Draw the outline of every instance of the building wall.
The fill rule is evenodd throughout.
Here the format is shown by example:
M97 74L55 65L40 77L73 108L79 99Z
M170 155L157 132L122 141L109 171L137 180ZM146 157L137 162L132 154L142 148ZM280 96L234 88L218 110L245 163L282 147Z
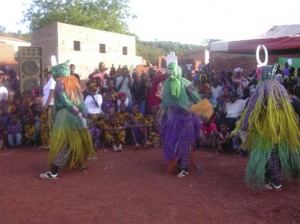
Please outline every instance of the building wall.
M44 58L43 66L46 66L50 64L51 55L56 55L58 64L70 59L70 63L75 64L76 68L75 72L79 73L82 78L85 78L98 67L99 62L104 62L109 69L113 63L117 67L121 65L135 66L142 63L142 58L136 56L136 44L135 37L126 35L77 26L61 23L55 23L33 33L32 42L32 46L43 46L43 60ZM74 51L74 41L80 41L80 51ZM100 44L105 44L106 53L100 53ZM127 55L123 55L123 47L127 47Z
M31 45L34 47L42 47L42 54L43 58L42 61L42 65L44 69L48 66L51 65L51 56L55 54L57 58L58 56L58 34L57 36L58 24L56 23L53 24L48 26L41 29L37 30L32 33L32 38Z
M244 69L243 73L245 74L249 74L252 70L257 68L256 55L254 54L252 55L238 54L222 53L216 52L211 52L211 60L212 68L217 74L222 70L231 71L232 73L234 69L238 67ZM299 54L293 54L275 55L269 54L268 64L273 64L278 62L278 58L280 57L295 58L299 58L300 56ZM263 63L264 59L264 56L263 58L262 54L260 59Z
M25 41L10 37L2 36L0 36L0 64L2 65L6 65L12 68L18 73L19 73L19 68L17 56L18 47L21 46L30 46L30 43Z
M202 64L202 60L207 62L208 58L206 58L205 50L197 50L199 51L190 52L182 55L178 55L177 57L179 66L180 66L184 69L186 68L186 64L189 63L190 63L193 65L192 70L197 70L199 65ZM163 68L166 69L166 56L160 56L158 59L158 67L159 69Z

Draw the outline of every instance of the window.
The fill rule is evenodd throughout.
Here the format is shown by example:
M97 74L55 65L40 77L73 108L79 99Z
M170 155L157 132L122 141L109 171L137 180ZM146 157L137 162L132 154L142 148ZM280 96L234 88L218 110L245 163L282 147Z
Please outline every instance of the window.
M100 53L106 53L106 45L105 44L101 44L100 43L99 48Z
M81 46L80 43L81 45L80 41L74 41L74 51L80 51L81 49L80 50Z
M123 55L127 55L128 51L127 52L127 47L123 47Z

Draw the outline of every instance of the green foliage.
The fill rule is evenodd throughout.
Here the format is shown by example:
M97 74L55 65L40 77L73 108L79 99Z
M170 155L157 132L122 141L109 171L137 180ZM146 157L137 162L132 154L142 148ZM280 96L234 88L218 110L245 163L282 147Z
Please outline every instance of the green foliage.
M201 46L189 44L182 44L178 42L162 41L149 41L151 42L145 41L141 41L137 39L136 49L137 53L137 55L142 57L150 62L151 64L156 65L158 64L158 57L162 55L166 55L172 51L174 51L176 55L179 55L187 53L192 51L205 49L205 46Z
M22 12L24 17L23 22L29 22L29 28L31 31L39 29L56 22L60 22L80 26L89 27L95 29L126 34L128 32L127 19L136 17L130 13L129 0L32 0L30 7L26 12Z

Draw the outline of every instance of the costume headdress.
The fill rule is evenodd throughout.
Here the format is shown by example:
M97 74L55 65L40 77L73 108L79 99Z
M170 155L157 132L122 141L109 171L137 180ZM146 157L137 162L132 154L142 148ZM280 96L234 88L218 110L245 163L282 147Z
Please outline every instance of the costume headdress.
M167 62L168 68L167 72L170 79L170 81L171 95L176 97L179 98L181 90L180 79L182 75L182 71L180 66L178 66L178 61L176 56L174 52L169 52L171 53L167 55Z
M69 60L64 63L58 64L53 66L50 71L51 71L53 78L56 79L61 77L65 77L70 75Z

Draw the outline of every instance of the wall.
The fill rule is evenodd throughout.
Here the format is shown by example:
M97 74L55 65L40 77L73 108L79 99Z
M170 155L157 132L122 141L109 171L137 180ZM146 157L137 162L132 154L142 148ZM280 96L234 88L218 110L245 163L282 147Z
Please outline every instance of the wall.
M19 67L18 62L16 57L17 55L18 47L21 46L30 46L30 43L22 40L10 37L2 36L0 36L0 64L3 64L8 66L12 68L18 73L19 73Z
M75 64L76 68L75 72L80 74L81 78L85 78L98 67L99 62L104 62L109 69L113 63L117 67L121 65L135 66L142 63L142 58L136 56L136 44L135 37L126 35L77 26L61 23L55 23L33 33L32 44L35 46L43 46L43 58L44 60L43 65L44 67L50 64L51 55L56 55L58 64L70 59L70 63ZM80 51L74 51L74 41L80 41ZM106 48L106 53L100 53L99 48L99 44L105 44ZM127 55L123 55L123 47L127 47Z
M48 26L41 29L37 30L32 33L32 38L31 45L37 47L42 47L42 52L43 58L42 62L43 68L44 70L47 66L51 65L51 55L56 55L58 58L58 34L57 36L58 24L56 23L53 24Z
M211 60L212 68L216 73L217 74L222 70L231 71L232 73L235 68L240 67L244 70L243 74L249 74L252 70L257 68L256 55L254 54L252 55L238 54L222 53L216 52L211 52ZM299 58L300 56L299 54L293 54L275 55L269 54L269 57L268 64L273 64L277 62L279 57L295 58ZM264 58L261 54L261 61L264 61Z

